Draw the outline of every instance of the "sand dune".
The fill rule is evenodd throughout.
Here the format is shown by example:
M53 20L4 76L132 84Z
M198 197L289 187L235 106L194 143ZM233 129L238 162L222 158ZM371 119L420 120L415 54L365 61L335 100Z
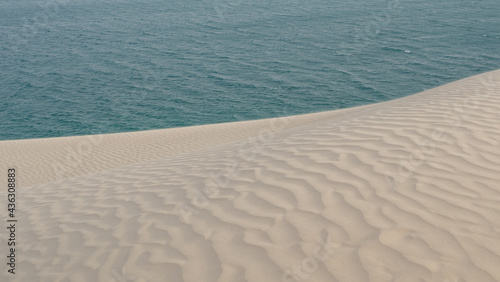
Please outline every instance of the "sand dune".
M500 69L462 80L397 100L344 110L274 119L129 133L60 138L6 141L0 142L1 168L14 167L18 170L18 235L16 275L2 271L4 281L330 281L500 281ZM8 254L6 239L9 234L3 233L0 244L0 255ZM6 184L6 173L1 173L0 180ZM7 213L1 212L1 220L6 223Z

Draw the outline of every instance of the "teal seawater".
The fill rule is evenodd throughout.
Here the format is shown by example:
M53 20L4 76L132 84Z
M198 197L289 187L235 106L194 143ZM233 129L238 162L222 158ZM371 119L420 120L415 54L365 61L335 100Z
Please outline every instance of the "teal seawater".
M141 1L47 0L41 1L5 0L0 2L0 140L64 136L144 130L265 118L330 110L390 100L500 67L500 0L461 1L457 0L432 1L428 0L355 0L337 1L315 0L246 0L199 0Z

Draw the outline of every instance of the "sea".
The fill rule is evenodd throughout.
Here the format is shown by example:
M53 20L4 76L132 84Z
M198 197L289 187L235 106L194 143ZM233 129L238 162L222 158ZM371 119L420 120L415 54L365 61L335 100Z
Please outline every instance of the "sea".
M267 118L339 109L391 100L416 93L469 76L500 68L500 0L494 0L268 0L40 0L1 0L0 5L0 140L39 138L147 130Z

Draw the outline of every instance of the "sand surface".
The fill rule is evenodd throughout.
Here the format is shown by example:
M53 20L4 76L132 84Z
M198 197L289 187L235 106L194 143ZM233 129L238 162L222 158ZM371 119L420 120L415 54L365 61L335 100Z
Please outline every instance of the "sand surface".
M8 274L9 267L3 262L1 281L226 281L230 282L251 281L500 281L500 70L465 79L397 100L349 109L273 119L127 133L0 142L0 183L4 183L1 194L0 220L7 226L7 168L16 168L17 189L16 202L16 275ZM8 231L3 226L0 239L0 254L6 260Z

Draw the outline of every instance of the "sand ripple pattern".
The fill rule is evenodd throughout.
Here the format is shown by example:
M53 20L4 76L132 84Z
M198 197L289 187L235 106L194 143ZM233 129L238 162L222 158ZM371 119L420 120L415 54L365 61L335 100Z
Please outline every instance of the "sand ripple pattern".
M355 109L337 116L320 118L270 134L240 135L243 139L147 160L137 156L141 146L130 148L129 155L138 162L122 165L118 162L104 170L70 177L53 182L44 182L20 189L19 271L14 281L319 281L500 281L500 121L500 71L494 71L446 85L405 98ZM1 254L6 253L5 242L1 242ZM23 164L16 164L21 175Z

